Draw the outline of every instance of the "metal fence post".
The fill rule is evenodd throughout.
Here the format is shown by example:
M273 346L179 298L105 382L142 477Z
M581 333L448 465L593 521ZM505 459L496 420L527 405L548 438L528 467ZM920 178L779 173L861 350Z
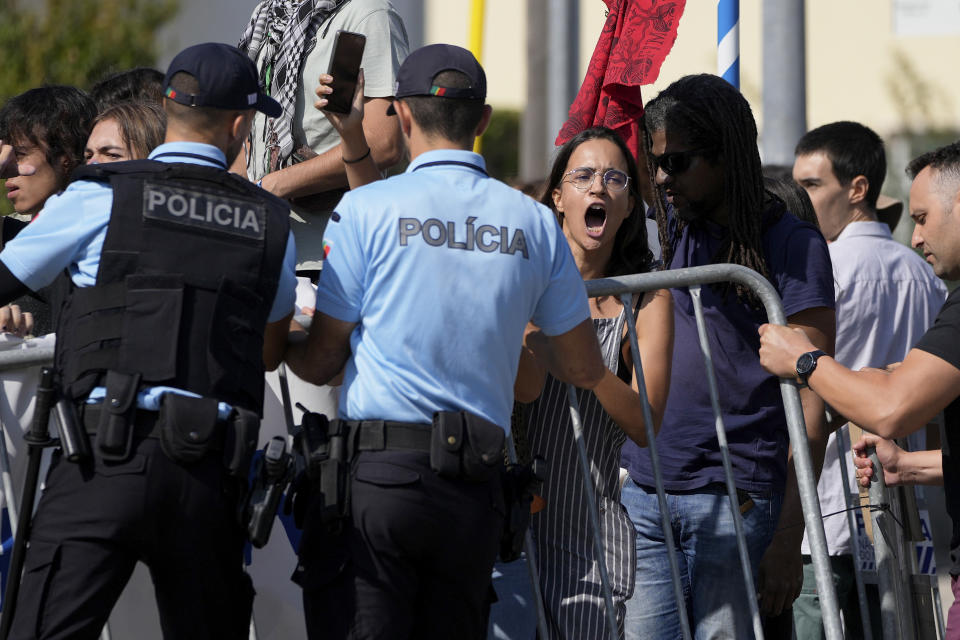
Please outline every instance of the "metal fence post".
M606 564L606 556L598 518L598 508L591 473L590 465L585 446L576 388L572 385L567 385L571 422L578 453L578 457L584 488L584 492L587 502L590 525L593 535L593 544L605 600L608 628L611 640L616 640L619 636L619 630L614 607L610 582Z
M691 640L692 634L687 613L673 535L656 446L656 432L653 422L652 412L647 394L635 323L628 321L627 326L633 364L643 411L649 454L654 475L662 528L666 545L675 599L677 603L683 640ZM633 294L628 292L621 295L621 301L625 309L631 309Z
M715 425L721 454L730 506L748 601L756 640L763 640L764 636L762 623L760 617L755 584L753 578L752 566L746 541L733 472L722 413L720 408L718 387L704 317L700 285L690 285L689 290L693 301L700 345L704 359L710 397L715 419Z
M898 609L901 598L896 566L888 529L890 525L888 512L889 504L886 500L887 492L882 469L874 449L870 447L868 451L874 470L873 480L869 488L871 515L873 522L873 539L879 584L883 640L897 640L900 636L900 624L898 614Z
M835 442L838 454L840 471L845 495L845 503L848 509L846 515L851 538L851 543L854 549L853 559L854 565L854 573L864 640L873 640L873 635L868 602L859 559L859 532L856 522L855 510L859 508L859 500L852 497L846 462L846 452L850 448L848 440L844 438L844 430L849 433L848 427L842 427L835 432Z

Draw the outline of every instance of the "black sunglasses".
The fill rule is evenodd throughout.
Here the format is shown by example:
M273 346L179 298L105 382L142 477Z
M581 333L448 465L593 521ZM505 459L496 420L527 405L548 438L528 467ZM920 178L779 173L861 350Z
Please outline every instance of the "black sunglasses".
M690 166L694 157L702 155L705 152L712 150L710 147L700 148L675 152L665 153L659 156L650 154L650 159L654 166L657 167L669 175L677 175L686 171Z

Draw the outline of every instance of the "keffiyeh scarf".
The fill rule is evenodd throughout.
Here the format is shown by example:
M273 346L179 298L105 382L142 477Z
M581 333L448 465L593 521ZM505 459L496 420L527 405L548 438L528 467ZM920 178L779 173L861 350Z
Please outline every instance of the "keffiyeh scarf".
M238 45L255 63L264 51L264 63L260 71L260 81L284 109L280 118L268 118L266 126L267 145L270 150L269 171L275 171L289 158L293 150L292 123L299 80L305 56L306 45L314 38L320 25L349 0L263 0L254 9L251 20ZM251 162L248 157L248 170Z

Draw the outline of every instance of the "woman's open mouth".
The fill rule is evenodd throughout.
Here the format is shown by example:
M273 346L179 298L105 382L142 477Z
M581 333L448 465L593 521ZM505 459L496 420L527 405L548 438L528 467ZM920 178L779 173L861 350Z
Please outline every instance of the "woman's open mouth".
M592 237L598 237L602 236L605 227L606 219L606 211L602 204L595 204L588 207L585 213L585 224L587 234Z

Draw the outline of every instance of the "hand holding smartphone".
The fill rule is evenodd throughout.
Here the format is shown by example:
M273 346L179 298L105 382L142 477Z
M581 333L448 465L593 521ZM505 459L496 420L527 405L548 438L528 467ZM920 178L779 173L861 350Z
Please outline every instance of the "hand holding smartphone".
M334 92L326 96L328 101L325 110L340 114L346 114L350 113L365 46L366 36L358 33L342 30L338 30L335 36L333 53L330 62L328 73L334 79L330 85Z

